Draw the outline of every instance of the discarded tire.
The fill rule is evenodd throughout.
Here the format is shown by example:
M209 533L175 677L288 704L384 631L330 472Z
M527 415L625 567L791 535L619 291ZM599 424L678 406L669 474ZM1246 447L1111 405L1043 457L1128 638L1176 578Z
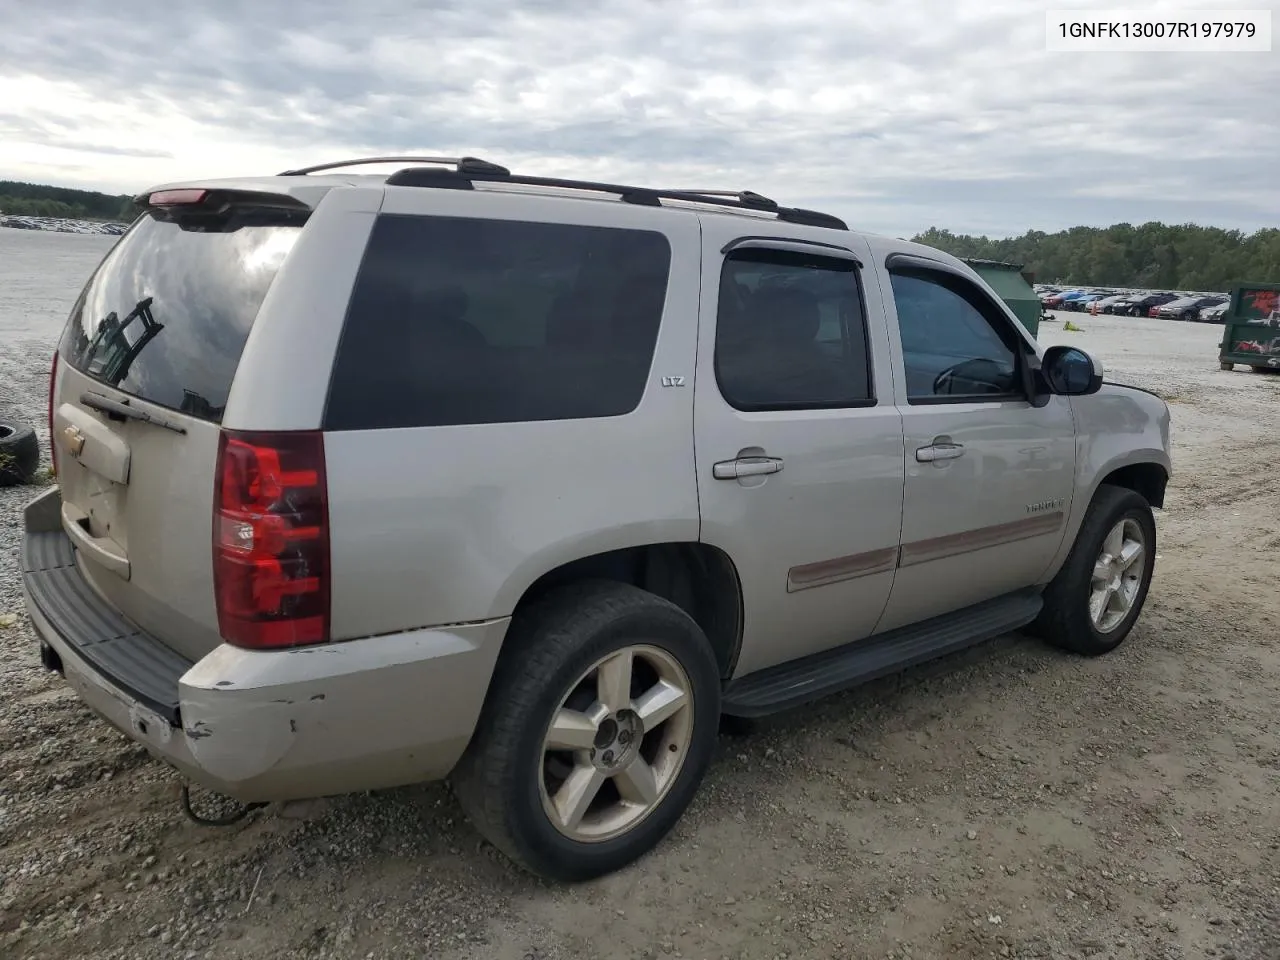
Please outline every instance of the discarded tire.
M0 420L0 486L9 486L27 483L33 478L39 466L40 458L39 444L34 430L30 427Z

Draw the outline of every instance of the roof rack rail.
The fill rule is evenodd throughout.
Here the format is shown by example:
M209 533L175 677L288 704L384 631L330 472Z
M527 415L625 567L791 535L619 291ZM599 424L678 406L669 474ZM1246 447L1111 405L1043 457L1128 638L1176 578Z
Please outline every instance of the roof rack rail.
M277 176L300 176L318 172L354 166L387 163L415 163L434 164L454 167L458 173L491 173L501 175L509 175L510 171L505 167L474 157L451 158L415 155L394 155L343 160L283 171Z
M455 171L421 167L408 167L391 174L385 182L390 186L410 186L472 190L474 182L494 182L616 194L623 202L657 207L665 199L771 213L784 222L844 230L848 230L847 224L835 216L807 209L780 206L777 202L750 191L698 190L673 190L580 180L514 174L496 165L485 165L497 169L484 169L474 165L464 167L460 162Z

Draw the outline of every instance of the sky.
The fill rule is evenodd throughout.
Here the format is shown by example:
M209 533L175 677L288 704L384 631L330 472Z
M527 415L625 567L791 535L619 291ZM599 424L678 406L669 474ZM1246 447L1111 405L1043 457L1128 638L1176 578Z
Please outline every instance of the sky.
M751 189L786 203L834 212L859 229L905 237L931 226L994 236L1129 221L1192 222L1248 230L1280 225L1280 53L1083 53L1046 50L1046 3L1018 0L397 0L0 0L0 177L125 193L176 180L271 173L308 163L393 152L481 156L520 172L701 189ZM1177 11L1178 5L1130 0L1126 8ZM1230 2L1195 0L1195 10L1233 8ZM1111 9L1115 4L1076 0L1072 7Z

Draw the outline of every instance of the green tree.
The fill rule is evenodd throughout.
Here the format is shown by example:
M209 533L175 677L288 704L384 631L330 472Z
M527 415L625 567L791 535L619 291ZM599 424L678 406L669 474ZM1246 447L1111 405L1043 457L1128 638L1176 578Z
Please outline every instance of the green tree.
M914 239L961 257L993 259L1021 263L1040 280L1086 285L1204 290L1226 290L1239 283L1253 281L1280 282L1280 229L1267 228L1252 234L1192 224L1172 225L1152 222L1136 225L1124 222L1103 228L1080 226L1050 234L1033 230L1016 237L1001 239L956 234L934 226Z

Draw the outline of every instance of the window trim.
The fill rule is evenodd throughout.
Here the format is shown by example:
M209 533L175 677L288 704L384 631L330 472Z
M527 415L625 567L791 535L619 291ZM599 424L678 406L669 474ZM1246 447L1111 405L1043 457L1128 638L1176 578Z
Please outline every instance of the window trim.
M844 248L814 241L793 240L788 238L750 236L738 238L725 245L719 267L712 346L712 366L719 396L734 410L745 413L838 410L874 408L879 405L870 333L870 325L862 273L864 266L853 252ZM832 402L816 402L812 401L739 405L726 396L721 380L718 346L720 327L720 296L725 270L737 252L747 250L806 257L838 263L840 272L848 273L853 279L861 322L868 397L852 400Z
M1020 390L998 394L936 395L913 397L907 392L905 350L902 346L901 325L896 294L894 298L895 317L898 322L899 352L902 364L904 392L908 406L925 406L972 403L995 403L1024 402L1030 404L1034 394L1031 381L1038 356L1035 349L1009 319L1002 304L996 302L964 272L945 262L914 254L893 253L886 258L885 267L890 276L891 296L893 274L907 275L934 282L965 300L991 325L997 336L1004 340L1001 330L1013 341L1011 348L1015 362L1014 381L1022 386ZM978 298L978 303L961 291L952 288L952 284L962 285ZM928 274L938 274L948 279L948 284L929 279ZM994 322L991 311L1000 319Z
M852 261L860 268L864 267L861 259L851 250L843 246L814 240L750 235L744 235L727 242L719 251L727 258L732 251L743 249L764 249L795 253L803 255L824 255L832 258Z

